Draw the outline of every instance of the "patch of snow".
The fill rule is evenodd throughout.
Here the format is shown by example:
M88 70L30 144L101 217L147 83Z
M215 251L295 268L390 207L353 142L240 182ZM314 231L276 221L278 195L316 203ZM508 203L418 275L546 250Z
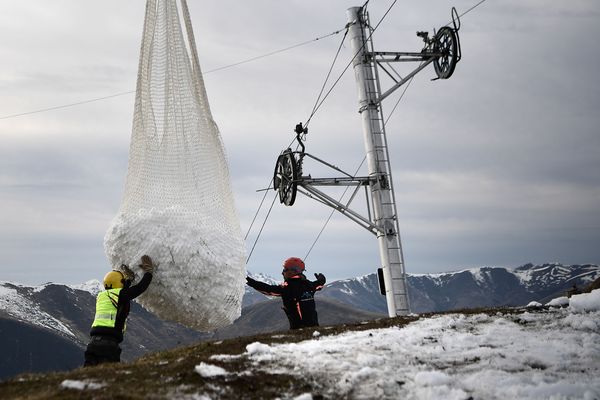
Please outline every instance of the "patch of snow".
M52 283L48 283L41 285L32 287L34 293L38 293L44 290L47 286L51 284ZM21 286L20 284L19 286Z
M312 335L313 338L316 338L322 335L320 333L319 331L314 331Z
M526 286L533 280L533 276L535 271L531 270L511 270L513 271L509 271L514 274L521 283Z
M75 380L71 380L67 379L62 381L60 385L61 387L66 389L83 390L95 390L100 389L106 386L106 384L98 383L91 381L84 380L84 381Z
M80 290L88 292L94 296L96 296L99 292L103 290L104 288L102 284L99 280L95 279L91 279L93 280L89 280L84 283L75 285L68 285L69 288L76 290Z
M447 385L452 382L452 378L448 374L436 370L431 371L422 371L417 373L414 377L414 381L416 385L423 386L438 386Z
M264 344L260 342L254 342L247 345L246 348L247 353L251 355L260 354L270 353L272 348L268 345Z
M569 305L569 298L567 297L562 296L551 300L550 302L546 303L547 306L556 307L560 307Z
M313 397L311 393L305 393L303 394L302 394L293 398L293 400L313 400Z
M369 278L370 274L366 274L368 275L363 275L356 278L356 282L357 280L361 285L365 286Z
M195 372L201 376L207 378L215 377L220 376L225 376L229 374L226 370L221 367L214 365L201 362L200 364L195 366Z
M590 271L584 272L578 275L574 276L564 282L568 282L572 280L579 279L586 283L590 283L592 282L599 277L600 277L600 271L596 270L592 270Z
M542 304L536 301L532 301L526 305L527 308L538 307L542 307Z
M343 287L339 289L340 291L341 292L347 295L354 295L355 293L354 291L350 289L347 285L344 285Z
M487 281L487 279L488 271L483 271L482 268L474 268L476 269L471 269L470 271L475 281L481 286L485 285Z
M254 279L271 285L279 285L281 282L281 280L278 280L271 276L266 274L261 273L255 274L248 271L248 276L249 276Z
M242 355L221 354L216 354L218 355L214 355L210 356L209 360L223 361L227 361L235 359L238 359L242 357Z
M212 397L206 394L194 393L187 393L194 388L190 385L185 385L183 384L178 386L171 390L167 397L167 398L171 399L186 400L212 400Z
M598 378L600 351L600 307L599 290L576 299L576 307L559 308L515 315L498 313L494 316L450 314L418 320L405 326L346 333L293 343L267 345L257 342L248 345L245 355L260 368L271 372L282 370L290 371L314 382L322 393L333 398L424 399L463 399L467 398L488 399L516 398L521 399L600 399L600 382Z
M584 294L574 295L570 298L569 307L572 311L579 312L600 311L600 289L597 289L588 294Z

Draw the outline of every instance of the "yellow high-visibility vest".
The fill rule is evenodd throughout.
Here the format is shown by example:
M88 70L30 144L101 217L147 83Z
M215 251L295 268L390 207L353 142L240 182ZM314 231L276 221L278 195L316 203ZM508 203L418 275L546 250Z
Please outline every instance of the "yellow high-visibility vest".
M113 328L115 327L117 312L117 308L121 287L116 289L109 289L101 292L97 295L96 306L96 311L95 318L92 324L92 327L106 327Z

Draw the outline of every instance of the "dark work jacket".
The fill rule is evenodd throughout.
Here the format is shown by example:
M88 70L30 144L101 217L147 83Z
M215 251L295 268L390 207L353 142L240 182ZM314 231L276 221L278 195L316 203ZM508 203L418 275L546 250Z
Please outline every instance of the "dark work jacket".
M251 278L247 278L247 284L265 295L282 297L283 303L283 308L288 318L291 329L295 329L313 326L318 326L318 317L314 297L315 292L322 289L325 282L318 281L308 281L304 275L299 275L295 277L286 279L281 285L270 285L263 282L257 281Z
M114 328L108 327L92 327L90 334L92 336L99 336L113 338L119 343L123 341L123 332L126 320L130 311L130 301L142 294L148 287L152 279L152 274L147 272L143 276L139 283L130 287L131 281L127 280L119 293L119 297L117 305L117 314Z

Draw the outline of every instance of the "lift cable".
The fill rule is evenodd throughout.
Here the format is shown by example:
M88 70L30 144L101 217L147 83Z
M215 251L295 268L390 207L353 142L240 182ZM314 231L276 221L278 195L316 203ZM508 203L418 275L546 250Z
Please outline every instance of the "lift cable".
M342 39L335 55L332 63L328 72L321 88L309 117L304 125L306 127L308 127L310 121L313 115L315 114L317 107L327 83L331 75L331 73L334 67L338 57L341 51L344 42L349 30L349 25L346 25L345 33Z
M272 202L265 218L263 222L249 254L246 260L247 265L253 253L259 239L262 233L266 223L269 217L274 205L275 201L278 196L276 192L275 194L272 201ZM262 203L261 201L261 205L262 207ZM265 196L266 198L266 193ZM264 202L264 197L263 200Z
M246 264L248 263L251 257L264 228L267 221L273 208L275 200L277 197L277 193L275 193L273 200L269 209L264 219L260 229L254 242L250 252L246 260ZM273 183L273 176L269 183L265 190L264 188L265 193L261 201L250 225L243 240L245 240L248 238L253 226L267 196L270 188ZM288 146L288 148L291 146L296 139L293 139ZM297 145L296 150L298 149L299 145Z
M480 0L480 1L471 7L461 14L456 16L459 18L457 19L459 19L477 7L483 3L487 1L488 0ZM448 22L445 26L449 26L451 24L455 23L455 19L453 17L453 21Z
M22 116L40 113L66 108L94 102L108 99L125 95L135 93L135 91L128 91L126 92L122 92L102 97L85 100L78 102L72 103L56 106L25 112L10 115L2 116L1 115L0 120L8 119Z
M258 56L254 57L232 64L216 68L204 73L210 73L233 67L267 57L283 52L299 47L303 46L322 39L339 34L345 29L343 28L327 34L310 40L308 40L300 43L281 49Z
M254 61L280 53L315 42L340 33L346 29L343 28L327 34L290 46L244 60L231 64L223 66L203 72L204 75L218 71L238 66L250 62ZM135 89L131 91L121 92L110 95L90 99L77 102L44 108L10 115L0 116L0 120L8 119L23 116L40 113L71 107L99 101L135 93Z
M339 82L345 73L349 68L352 64L354 60L362 50L365 46L364 42L360 49L354 55L346 66L336 80L332 85L320 102L318 100L316 106L304 125L307 126L314 115L322 105L333 90ZM395 4L396 4L397 0L394 0L387 10L376 25L371 31L369 36L365 42L365 43L369 41L372 36L380 25L387 16ZM363 6L364 7L368 4L368 0Z

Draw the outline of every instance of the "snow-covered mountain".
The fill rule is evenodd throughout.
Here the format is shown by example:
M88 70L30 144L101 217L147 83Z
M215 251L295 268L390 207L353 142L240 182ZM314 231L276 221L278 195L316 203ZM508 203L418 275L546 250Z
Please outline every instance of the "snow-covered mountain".
M3 339L0 343L0 379L20 372L69 369L81 365L94 312L95 296L101 288L99 281L90 281L83 284L70 286L50 283L38 286L29 286L0 281L0 329ZM600 277L600 268L596 265L576 265L546 264L538 266L529 264L518 268L484 267L443 274L408 276L409 292L413 312L419 313L454 309L509 305L525 305L532 301L543 303L562 295L575 284L580 288ZM277 299L264 303L269 299L247 286L242 315L232 326L214 334L203 334L173 323L163 321L133 302L124 344L123 360L132 360L148 352L213 338L238 336L285 329L287 322L281 309L281 301ZM376 274L329 283L325 289L317 294L319 317L323 325L367 320L387 315L385 297L380 294ZM252 275L255 279L274 284L280 281L264 275Z
M481 267L446 273L434 274L408 274L407 278L411 310L416 313L446 311L467 308L502 306L523 306L534 300L544 304L553 298L561 296L575 285L579 290L600 277L600 266L591 264L581 265L564 265L557 263L539 265L527 264L515 269L503 267ZM326 289L319 296L330 297L347 304L373 312L387 313L385 297L380 294L376 273L360 277L337 281L327 285Z
M95 296L100 289L100 282L90 281L84 284L72 286L50 283L38 286L29 286L0 281L0 330L2 338L0 342L0 379L19 373L29 371L35 372L71 369L83 365L83 351L89 340L89 330L94 316L95 304ZM201 340L208 336L174 323L162 321L134 302L128 322L128 330L124 340L122 359L131 360L149 351L164 349Z

